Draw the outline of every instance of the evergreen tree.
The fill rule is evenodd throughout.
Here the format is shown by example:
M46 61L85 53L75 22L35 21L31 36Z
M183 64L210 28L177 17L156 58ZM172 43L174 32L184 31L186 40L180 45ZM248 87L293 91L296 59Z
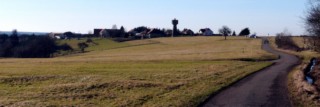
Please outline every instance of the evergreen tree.
M13 47L18 45L19 43L19 39L17 30L13 30L12 33L12 35L10 37L10 42Z
M250 29L248 28L246 28L242 30L239 34L239 36L246 36L250 35Z
M236 32L234 31L233 30L232 36L236 36Z
M125 32L125 30L123 26L121 26L120 29L121 32Z

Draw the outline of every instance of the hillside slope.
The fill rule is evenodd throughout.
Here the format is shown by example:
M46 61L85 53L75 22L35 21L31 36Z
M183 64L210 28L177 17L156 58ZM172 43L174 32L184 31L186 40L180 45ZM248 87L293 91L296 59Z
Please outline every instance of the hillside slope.
M132 41L120 43L108 43L109 40L93 40L100 44L89 48L87 53L79 54L48 59L0 59L0 106L70 106L74 105L81 106L195 106L206 99L209 95L230 84L250 74L271 64L268 62L256 62L252 60L264 60L276 57L261 49L261 40L238 37L230 37L229 40L225 40L221 37L183 37L179 38L162 38ZM241 61L245 59L250 61Z

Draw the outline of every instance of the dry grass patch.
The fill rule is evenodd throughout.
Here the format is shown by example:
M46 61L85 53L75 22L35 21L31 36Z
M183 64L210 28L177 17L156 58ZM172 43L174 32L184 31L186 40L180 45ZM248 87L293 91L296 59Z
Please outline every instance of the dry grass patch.
M295 51L285 50L277 48L275 47L277 47L275 43L275 38L273 37L271 38L269 38L271 44L274 48L274 49L288 53L295 55L301 58L302 58L304 63L308 63L313 57L320 57L320 54L317 52L316 52L309 50L300 51L300 52ZM304 42L303 37L293 37L293 41L301 48L305 47L305 46Z
M12 85L10 86L19 85L32 85L32 83L37 82L45 81L51 79L58 77L59 76L19 76L17 77L4 77L0 78L0 83L5 84Z
M152 106L156 105L169 106L179 106L196 105L207 98L210 94L251 73L269 65L271 63L262 63L235 61L182 61L167 61L163 62L121 62L89 63L79 66L70 65L66 67L67 69L54 72L55 67L47 68L49 72L38 72L36 76L33 71L27 71L23 72L24 76L10 77L12 78L5 77L1 78L0 87L0 91L6 92L1 94L0 101L5 101L0 103L6 105L15 105L25 101L33 100L33 103L43 106L55 105L62 106L78 105L113 106ZM61 74L64 76L45 76L50 74L51 75ZM46 63L42 65L46 67ZM39 67L41 70L43 67Z
M294 69L289 75L288 82L289 90L292 101L293 99L293 104L298 107L305 107L307 106L312 107L316 107L320 106L319 100L317 100L319 97L319 93L316 88L315 86L311 85L305 81L305 76L303 73L303 69L304 69L306 65L302 66L302 65L295 67Z
M312 58L316 57L320 57L320 54L316 52L309 50L304 50L300 52L287 50L280 49L276 48L275 41L274 43L275 39L273 38L269 38L271 45L276 49L280 51L281 51L295 55L301 58L302 59L302 63L298 66L293 69L288 76L288 87L290 94L292 100L294 105L300 107L306 107L304 106L312 107L316 107L320 105L319 98L319 92L316 88L316 87L306 82L305 78L304 69L305 69L307 64L309 63ZM304 48L305 46L303 37L292 37L293 41L301 48Z

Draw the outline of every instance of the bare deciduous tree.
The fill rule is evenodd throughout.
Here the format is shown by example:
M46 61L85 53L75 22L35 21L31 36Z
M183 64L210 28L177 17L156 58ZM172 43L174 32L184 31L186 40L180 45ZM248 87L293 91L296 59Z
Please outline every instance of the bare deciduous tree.
M319 43L320 41L320 0L310 0L310 4L307 14L305 18L306 29L312 37L313 41L313 43L308 43L313 45L313 49L317 51L318 49L320 52L320 45L315 43Z
M275 42L279 49L280 48L290 50L299 51L301 50L292 39L292 35L291 34L288 30L284 30L283 32L277 34L276 39L275 37Z
M305 17L306 28L309 33L314 36L319 36L320 34L320 6L319 2L320 0L310 0L310 5L306 18Z
M219 33L223 35L225 38L226 41L226 37L230 35L232 31L231 30L228 26L223 26L219 31Z

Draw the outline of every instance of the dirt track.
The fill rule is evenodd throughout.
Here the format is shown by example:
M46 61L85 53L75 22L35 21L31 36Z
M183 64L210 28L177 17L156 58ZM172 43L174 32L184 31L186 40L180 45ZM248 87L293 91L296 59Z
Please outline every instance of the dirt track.
M288 54L274 50L267 43L263 45L263 49L276 55L280 55L280 59L275 61L274 65L270 67L260 71L241 80L233 85L211 97L201 106L206 107L249 107L247 106L254 107L260 106L275 107L290 107L292 106L288 97L287 82L287 75L292 67L299 63L299 59L293 55Z

